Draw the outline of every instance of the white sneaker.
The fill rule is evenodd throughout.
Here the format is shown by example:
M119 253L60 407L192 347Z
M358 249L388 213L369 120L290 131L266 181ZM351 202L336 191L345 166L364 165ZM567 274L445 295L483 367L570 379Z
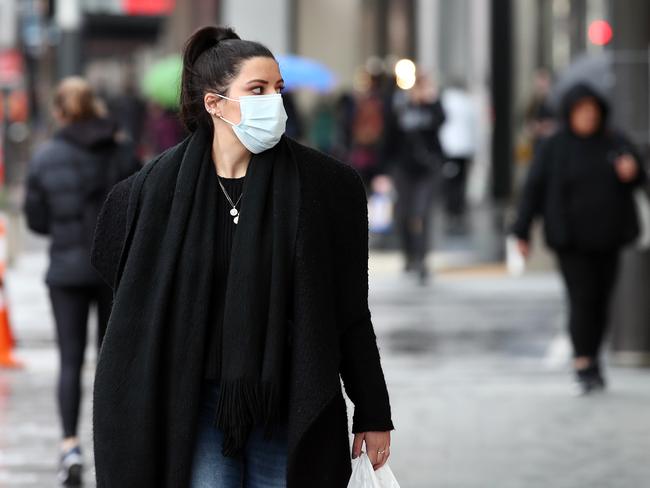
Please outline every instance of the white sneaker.
M81 486L82 482L83 462L80 448L77 446L62 454L60 463L58 477L63 486L76 487Z

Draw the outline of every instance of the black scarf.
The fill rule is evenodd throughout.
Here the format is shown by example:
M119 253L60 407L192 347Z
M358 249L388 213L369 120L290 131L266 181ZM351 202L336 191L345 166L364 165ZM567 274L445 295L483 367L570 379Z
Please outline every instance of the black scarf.
M285 138L273 148L251 158L244 185L240 218L234 239L224 309L220 395L214 423L224 432L224 455L233 456L241 451L253 426L262 424L269 428L279 419L284 401L286 380L285 361L293 270L293 262L300 194L298 169ZM173 195L170 211L163 216L155 198L141 198L135 228L131 233L132 249L123 260L122 288L126 279L131 289L152 291L136 299L118 291L111 320L121 320L120 303L130 322L136 317L147 317L145 326L163 327L162 341L170 341L162 350L182 351L159 363L161 371L160 385L173 399L186 381L196 386L198 371L177 371L185 364L201 364L188 358L202 355L210 312L212 274L214 270L213 241L218 188L210 155L211 135L199 130L171 152L172 164L166 164L153 181L144 183L144 189L160 195ZM170 413L177 409L168 405Z
M252 158L244 184L239 223L234 238L224 308L220 394L216 415L216 425L225 432L224 455L232 455L243 447L252 426L262 421L268 429L279 419L286 395L285 349L288 341L293 270L299 194L298 170L283 139L276 147Z

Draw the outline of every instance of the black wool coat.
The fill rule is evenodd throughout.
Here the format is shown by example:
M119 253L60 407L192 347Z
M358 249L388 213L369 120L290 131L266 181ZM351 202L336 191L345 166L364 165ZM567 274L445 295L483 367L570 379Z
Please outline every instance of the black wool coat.
M293 277L293 320L290 326L288 401L289 456L287 478L289 488L346 488L351 472L348 421L341 383L354 405L353 432L393 430L390 406L368 305L368 230L366 196L361 180L353 169L325 155L287 139L298 165L300 184L300 202ZM155 364L142 358L157 357L161 352L159 343L131 344L127 347L118 347L133 340L133 331L111 320L100 356L95 386L94 425L97 480L99 487L188 487L192 449L200 401L188 390L185 402L175 402L177 412L159 408L164 402L165 389L156 384L146 385L146 391L128 387L130 380ZM128 253L134 227L148 223L138 221L138 202L153 195L160 203L160 212L166 212L173 195L156 193L156 177L174 160L173 155L182 144L164 153L142 169L140 173L118 184L108 197L98 222L92 259L97 270L114 287L116 300L124 293L143 294L148 290L128 290L129 283L121 281L121 265ZM172 458L164 444L175 442ZM165 370L173 370L175 365L166 363ZM118 370L127 376L111 377ZM203 361L203 355L197 354L195 361Z

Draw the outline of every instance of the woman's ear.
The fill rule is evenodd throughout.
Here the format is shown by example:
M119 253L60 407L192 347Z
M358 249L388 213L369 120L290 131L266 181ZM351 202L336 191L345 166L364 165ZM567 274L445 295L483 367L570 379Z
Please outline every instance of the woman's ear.
M204 106L206 111L213 117L217 117L221 116L221 103L222 99L216 95L212 93L206 93L204 97Z

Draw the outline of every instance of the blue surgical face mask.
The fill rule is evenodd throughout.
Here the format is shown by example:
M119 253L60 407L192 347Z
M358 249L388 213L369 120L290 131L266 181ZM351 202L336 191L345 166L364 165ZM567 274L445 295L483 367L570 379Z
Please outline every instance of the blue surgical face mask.
M217 94L221 98L240 103L241 118L240 122L236 124L220 116L223 121L231 125L235 134L241 142L251 153L258 154L273 147L278 143L286 128L287 115L283 103L282 96L278 94L242 96L238 99L234 99Z

